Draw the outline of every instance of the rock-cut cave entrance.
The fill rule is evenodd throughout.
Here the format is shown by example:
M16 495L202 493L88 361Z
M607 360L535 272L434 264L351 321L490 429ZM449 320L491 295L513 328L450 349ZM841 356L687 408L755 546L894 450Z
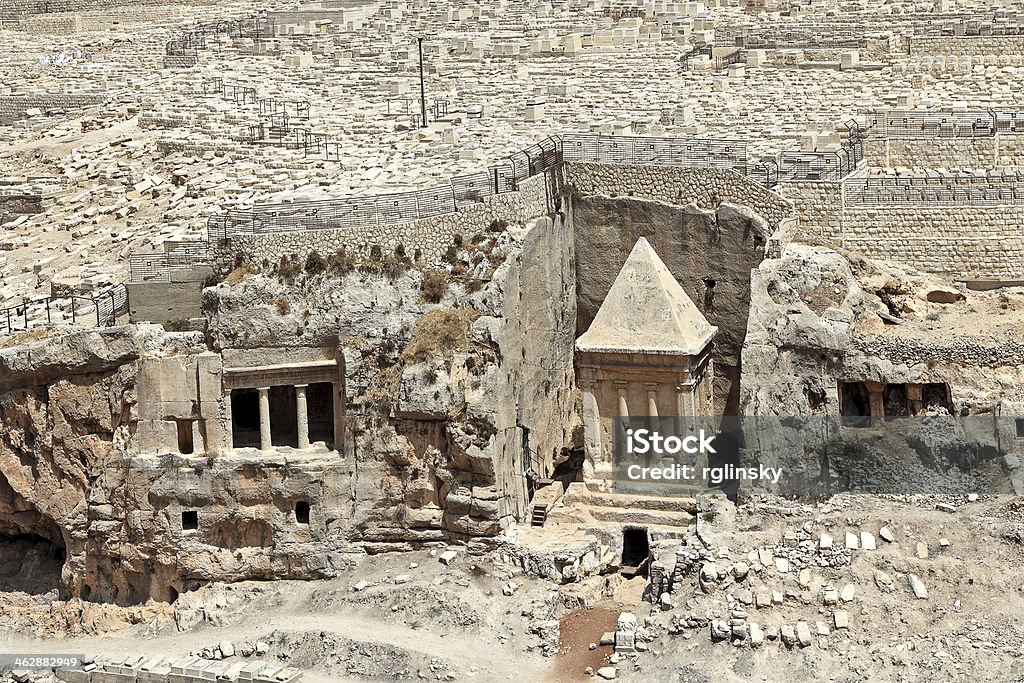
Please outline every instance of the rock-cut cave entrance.
M620 573L628 578L638 576L647 576L650 557L650 543L647 528L623 528L623 543L622 558L620 564Z
M259 396L257 389L236 389L231 391L232 444L235 448L248 447L260 447L260 439Z
M55 542L33 533L17 533L10 535L0 534L0 592L18 591L36 595L60 590L61 571L66 559L66 550L62 542Z

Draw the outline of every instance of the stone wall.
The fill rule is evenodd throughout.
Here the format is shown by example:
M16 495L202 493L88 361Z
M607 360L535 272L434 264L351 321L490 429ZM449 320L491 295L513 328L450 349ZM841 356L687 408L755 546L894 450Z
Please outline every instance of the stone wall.
M1024 36L956 36L914 37L910 38L910 55L949 55L954 56L977 55L1003 55L1019 57L1024 50Z
M394 225L369 225L357 228L297 231L272 234L238 234L231 239L231 254L244 254L249 261L256 264L279 262L282 256L294 254L302 258L312 250L324 255L334 254L342 246L352 256L367 256L373 246L379 245L384 253L392 253L400 244L411 258L418 252L422 261L429 265L438 264L458 234L468 241L474 235L482 233L495 221L522 225L537 217L547 214L551 179L545 174L522 181L519 191L492 196L475 205L461 207L457 212Z
M842 182L804 182L780 181L777 187L778 192L792 203L799 222L797 235L810 238L832 238L836 235L841 234L844 199L844 186Z
M0 124L8 124L13 121L26 118L26 109L39 109L45 112L50 109L59 109L69 111L83 108L103 103L105 95L95 94L40 94L38 95L14 95L0 96Z
M865 158L871 166L890 168L895 167L920 168L993 168L1024 165L1024 136L1017 134L1000 134L992 137L976 138L943 138L933 137L908 139L888 138L870 138L865 143Z
M129 0L9 0L0 5L0 19L6 21L21 20L38 15L59 15L63 13L79 13L90 10L109 10L114 8L148 6L161 6L172 11L177 9L167 5L209 5L214 4L213 0L136 0L129 2ZM167 16L167 12L161 11L163 17Z
M183 8L163 5L166 0L160 0L160 6L142 7L147 3L133 3L134 7L112 8L101 12L55 13L40 14L21 20L20 29L26 33L49 34L71 34L80 32L101 31L143 25L179 24L186 20L188 16Z
M680 206L692 203L704 208L714 208L725 202L749 208L763 218L772 229L776 228L781 220L792 213L792 206L777 194L748 180L732 170L683 168L660 166L634 166L581 163L567 163L564 167L565 184L576 194L583 196L598 195L614 198L627 197L657 201Z
M779 187L781 193L793 202L800 221L798 234L809 241L820 241L857 250L872 258L891 260L929 272L986 277L1012 278L1024 275L1024 204L932 206L922 203L911 203L868 205L858 203L848 195L843 183L800 183L782 182ZM946 185L957 185L957 178L949 178ZM964 188L978 188L965 179Z
M1014 205L974 207L970 206L943 207L897 206L858 207L847 205L844 210L844 222L841 239L846 247L858 250L873 258L892 259L928 272L947 272L985 277L1019 277L1024 271L1024 205Z

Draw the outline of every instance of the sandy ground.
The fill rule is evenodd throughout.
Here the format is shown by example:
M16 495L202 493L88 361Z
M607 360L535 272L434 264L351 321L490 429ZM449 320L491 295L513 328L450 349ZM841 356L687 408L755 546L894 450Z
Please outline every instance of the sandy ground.
M188 655L228 639L236 645L262 641L270 647L265 659L303 668L308 682L400 679L582 681L613 657L620 681L841 681L1012 681L1024 679L1024 567L1024 505L1019 498L983 496L975 502L957 501L955 513L938 511L932 498L843 495L816 506L747 505L701 524L719 566L747 560L760 548L794 546L827 532L842 544L846 532L868 531L877 537L877 549L852 551L849 565L811 567L809 582L801 586L794 572L784 574L754 562L747 578L704 593L694 583L675 588L675 608L666 612L640 600L644 579L627 582L616 576L592 577L582 584L560 586L528 577L461 550L455 563L447 567L428 551L370 556L339 579L322 582L255 582L210 586L181 596L174 609L186 631L178 631L168 606L126 624L94 634L42 639L4 628L0 633L0 652ZM712 642L708 628L674 627L689 615L727 615L744 590L754 594L768 590L786 593L783 605L745 606L750 619L764 626L822 622L830 629L807 647L787 647L772 639L755 649L747 642ZM620 611L633 611L647 634L644 652L614 657L611 646L588 647L611 630ZM544 656L535 626L554 617L562 624L556 655ZM854 585L855 599L837 606L822 605L823 587ZM910 573L921 578L929 591L926 599L916 599L907 581ZM832 612L840 607L849 613L849 629L832 629ZM893 543L876 536L883 525L893 533ZM520 587L511 596L501 592L511 579ZM589 610L566 598L586 595Z

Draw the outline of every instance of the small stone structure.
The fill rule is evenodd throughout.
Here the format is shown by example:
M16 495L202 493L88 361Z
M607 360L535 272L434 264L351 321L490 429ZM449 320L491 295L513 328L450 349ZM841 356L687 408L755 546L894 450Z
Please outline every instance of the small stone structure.
M611 465L612 416L623 418L639 415L654 417L710 415L714 413L712 343L718 328L710 325L645 238L639 238L590 327L576 342L579 385L583 388L587 460L585 477L606 472Z

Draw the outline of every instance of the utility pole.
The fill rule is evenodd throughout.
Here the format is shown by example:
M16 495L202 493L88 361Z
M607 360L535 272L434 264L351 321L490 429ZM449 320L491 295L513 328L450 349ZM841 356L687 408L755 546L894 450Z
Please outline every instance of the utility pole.
M421 90L421 128L427 128L427 123L424 76L423 47L423 37L417 37L418 44L419 60L420 92Z

